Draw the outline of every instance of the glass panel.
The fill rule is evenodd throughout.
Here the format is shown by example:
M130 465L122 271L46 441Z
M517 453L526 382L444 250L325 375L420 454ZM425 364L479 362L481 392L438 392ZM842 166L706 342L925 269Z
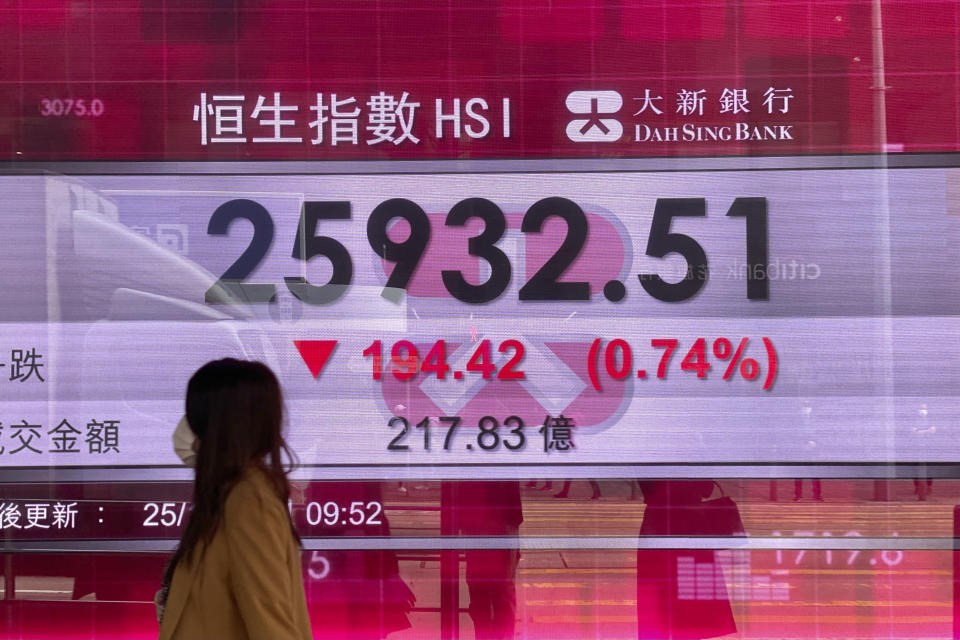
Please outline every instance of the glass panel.
M291 506L303 538L302 567L315 638L377 637L414 638L442 633L465 637L594 638L629 637L710 637L722 634L743 638L949 637L953 626L955 513L960 502L960 480L937 478L870 480L800 478L772 480L559 480L439 482L415 480L384 483L306 483ZM123 633L127 637L149 637L155 633L152 601L168 550L182 529L174 521L187 486L181 483L5 485L7 515L21 512L20 528L6 527L6 544L22 552L5 555L3 603L8 628L28 636L52 631L66 639ZM55 505L77 504L75 528L57 528L54 513ZM110 539L111 553L77 550ZM47 541L73 553L39 552ZM48 520L38 517L44 504L50 505ZM109 500L117 493L140 500Z
M752 638L960 638L960 435L950 426L960 420L960 91L960 4L955 0L649 0L341 1L9 0L0 3L0 460L0 639L157 638L155 599L167 562L196 513L191 437L211 461L250 434L262 402L230 421L230 437L217 440L184 418L186 382L203 363L226 357L265 363L283 387L283 432L293 454L288 510L301 540L301 573L314 637L419 639Z

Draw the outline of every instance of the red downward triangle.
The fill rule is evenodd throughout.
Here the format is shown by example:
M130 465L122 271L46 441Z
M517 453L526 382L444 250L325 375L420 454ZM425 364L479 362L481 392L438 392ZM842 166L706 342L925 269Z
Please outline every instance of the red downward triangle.
M337 344L337 340L293 340L294 343L307 366L314 378L318 377L322 371Z

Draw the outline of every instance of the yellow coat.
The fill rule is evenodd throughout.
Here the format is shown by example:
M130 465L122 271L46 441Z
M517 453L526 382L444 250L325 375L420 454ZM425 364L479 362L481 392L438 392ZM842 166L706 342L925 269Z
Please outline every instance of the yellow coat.
M204 552L199 546L192 563L181 562L175 570L159 634L159 640L308 640L312 639L301 573L300 550L290 530L287 508L276 495L265 472L250 469L228 494L222 523Z

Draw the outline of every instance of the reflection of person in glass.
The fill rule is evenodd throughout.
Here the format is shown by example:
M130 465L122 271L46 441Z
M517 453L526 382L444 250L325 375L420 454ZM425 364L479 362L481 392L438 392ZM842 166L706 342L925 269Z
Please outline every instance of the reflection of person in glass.
M710 638L734 633L736 629L722 571L715 561L715 552L711 550L637 549L637 595L638 639L683 639L688 640ZM713 481L639 481L646 506L640 532L640 536L693 536L716 535L716 530L703 520L707 514L701 504L713 491Z
M375 549L359 550L326 550L313 552L308 555L306 568L310 615L317 622L313 631L315 640L377 640L411 626L408 615L417 599L401 576L398 555L393 549ZM382 511L383 495L381 482L311 482L305 490L305 504L333 505L328 512L334 517L321 519L322 535L328 538L391 537L390 523ZM348 506L361 505L365 517L354 520L348 510Z
M519 555L518 549L472 549L465 552L467 586L469 594L469 613L473 621L477 640L490 640L511 639L515 638L516 594L515 579ZM493 481L489 482L459 482L456 487L455 518L458 533L465 536L517 537L523 518L519 483L514 481Z
M190 451L196 451L193 507L186 529L164 577L165 591L157 598L161 619L159 640L203 638L261 638L310 639L311 634L302 579L299 541L287 508L290 491L283 457L292 458L281 435L283 403L279 382L264 364L227 358L204 365L190 379L187 390L185 423L196 439L185 451L175 447L187 463Z
M571 480L565 480L561 489L554 497L559 498L567 498L569 495L572 482ZM601 496L601 492L599 484L597 481L590 479L588 481L592 489L591 500L598 500Z

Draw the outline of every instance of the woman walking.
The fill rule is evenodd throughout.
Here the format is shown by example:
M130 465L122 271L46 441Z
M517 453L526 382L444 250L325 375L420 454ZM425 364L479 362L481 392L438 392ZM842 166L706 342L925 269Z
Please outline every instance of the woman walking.
M279 382L264 364L227 358L205 364L190 379L187 390L185 418L176 439L190 444L175 448L187 464L195 452L194 506L182 538L165 574L164 588L158 596L161 640L191 640L199 638L229 638L233 640L307 640L312 638L302 582L299 539L288 512L289 486L283 456L292 457L282 437L283 403Z

